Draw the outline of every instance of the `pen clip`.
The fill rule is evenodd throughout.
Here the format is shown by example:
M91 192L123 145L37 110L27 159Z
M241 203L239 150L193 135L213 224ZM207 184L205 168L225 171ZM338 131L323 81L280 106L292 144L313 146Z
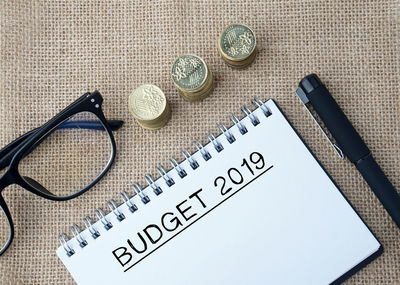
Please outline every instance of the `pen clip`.
M344 155L342 150L341 150L339 146L338 146L334 143L332 141L323 128L319 123L307 105L308 102L309 104L309 100L304 92L302 88L298 88L295 92L296 94L299 98L303 105L306 109L307 111L313 119L314 121L322 132L339 157L340 159L344 159Z

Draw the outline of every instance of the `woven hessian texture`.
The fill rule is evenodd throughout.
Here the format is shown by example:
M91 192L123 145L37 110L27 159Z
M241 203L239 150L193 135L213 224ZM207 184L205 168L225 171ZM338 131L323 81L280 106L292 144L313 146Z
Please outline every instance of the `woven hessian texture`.
M93 0L89 1L2 1L0 22L1 55L0 62L0 144L4 145L24 132L42 124L86 91L100 90L104 98L103 110L107 118L125 120L125 126L115 133L118 151L115 163L103 180L83 196L68 202L52 202L36 196L16 186L7 187L3 193L14 219L16 235L10 248L0 259L0 284L74 284L73 279L56 256L57 236L87 215L93 215L93 210L99 206L106 210L105 202L112 198L118 199L121 190L128 190L133 182L144 182L143 175L149 172L156 176L155 167L160 164L169 165L168 159L172 156L181 159L180 150L186 147L193 150L192 141L199 137L205 142L204 135L209 129L217 133L216 120L228 123L228 116L233 112L237 114L241 104L248 104L255 95L263 99L274 98L365 221L383 244L385 251L382 256L350 279L346 284L400 284L400 232L354 167L347 160L340 161L293 92L302 77L312 72L318 74L373 152L376 159L397 189L400 189L400 125L398 24L399 14L399 1L226 1L164 1L160 2ZM205 59L215 75L216 87L212 95L201 103L188 103L180 97L170 78L170 67L175 58L184 53L194 53ZM172 120L160 131L145 131L137 125L128 110L128 97L134 88L143 83L157 84L165 93L172 107ZM245 70L232 70L225 65L218 53L216 41L224 26L236 22L248 24L257 34L259 53L253 65Z

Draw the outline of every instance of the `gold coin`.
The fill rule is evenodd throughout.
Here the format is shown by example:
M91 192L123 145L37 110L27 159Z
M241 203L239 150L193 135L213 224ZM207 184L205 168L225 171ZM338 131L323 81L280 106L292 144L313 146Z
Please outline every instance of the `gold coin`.
M174 83L177 88L182 90L189 91L194 91L198 90L202 88L208 76L208 70L206 65L204 61L199 57L195 55L187 54L183 55L176 59L172 66L171 75Z
M161 127L166 124L170 116L170 110L169 105L165 96L161 89L154 85L150 84L144 84L135 89L132 93L129 98L129 108L132 114L139 124L143 127L149 129L156 129Z
M253 54L249 56L246 60L240 61L230 61L224 58L224 60L227 64L228 65L233 68L239 69L243 69L249 66L255 59L258 51L257 52L257 48L253 53Z
M254 33L248 26L241 24L232 24L224 29L219 39L218 43L218 47L223 57L231 61L240 61L244 60L250 56L255 50L256 46L256 38Z
M196 96L191 95L187 95L188 97L186 98L187 100L192 102L196 101L200 101L208 97L212 91L213 91L214 87L212 84L209 88L198 94L196 94Z
M159 129L164 126L168 122L171 117L171 114L169 105L167 103L167 107L164 113L166 113L160 116L159 120L157 120L150 122L138 120L137 121L138 124L145 129L151 130L155 130Z
M177 87L177 89L185 93L190 94L194 94L201 93L206 89L212 84L213 84L213 78L212 73L207 64L207 73L208 75L205 81L201 86L201 88L198 88L194 90L190 90L184 89Z
M185 99L191 102L198 101L200 101L204 99L210 95L214 88L214 83L212 73L208 68L208 77L202 88L202 89L195 91L196 92L191 91L187 91L179 89L178 90L184 99Z
M153 120L157 118L161 115L165 108L167 103L165 96L161 89L154 85L150 84L145 84L140 86L130 95L129 100L129 106L131 111L133 115L136 119L148 121L149 120Z

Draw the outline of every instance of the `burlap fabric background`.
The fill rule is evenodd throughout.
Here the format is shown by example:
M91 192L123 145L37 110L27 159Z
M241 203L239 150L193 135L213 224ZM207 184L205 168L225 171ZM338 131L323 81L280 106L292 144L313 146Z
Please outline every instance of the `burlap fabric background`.
M154 167L160 164L168 165L168 159L173 155L181 160L180 149L189 146L193 151L192 140L211 130L216 131L216 121L222 120L227 124L229 115L256 95L264 99L273 98L277 101L308 144L385 247L385 254L349 280L346 284L400 284L400 232L388 216L359 174L348 161L340 161L293 93L300 79L312 71L318 73L345 112L368 144L380 164L396 188L400 188L400 150L399 50L398 45L399 1L226 1L163 1L159 2L94 0L90 1L1 1L0 37L1 41L0 84L0 144L4 145L24 132L42 124L86 91L100 90L104 98L103 108L107 117L126 120L124 127L115 134L118 152L114 166L104 179L85 195L69 202L53 202L37 197L18 187L9 187L3 193L12 213L16 229L16 238L4 256L0 257L0 284L74 284L72 278L56 256L57 236L100 206L104 208L107 200L119 197L120 191L129 189L131 183L144 180L142 175L148 172L155 174ZM171 64L178 55L190 52L203 57L215 73L216 87L212 96L200 103L189 103L183 100L175 89L169 75ZM167 126L158 131L145 131L136 124L128 111L127 102L128 96L135 87L146 82L155 84L164 90L171 104L173 115ZM216 40L223 27L234 22L244 22L253 28L258 38L260 52L254 64L247 70L232 70L224 64L217 51Z

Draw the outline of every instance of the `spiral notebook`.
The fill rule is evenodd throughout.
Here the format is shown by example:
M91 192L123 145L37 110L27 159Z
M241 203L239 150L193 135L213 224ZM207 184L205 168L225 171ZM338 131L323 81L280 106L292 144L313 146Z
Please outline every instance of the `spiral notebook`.
M148 186L133 185L137 196L124 191L119 199L111 200L107 203L108 211L96 210L97 222L88 217L83 221L87 228L83 231L75 224L70 235L63 234L58 238L63 245L57 250L57 254L78 284L162 284L167 285L192 284L338 284L377 257L382 251L381 245L315 158L272 99L265 102L254 99L255 111L242 106L245 117L240 120L232 116L233 125L228 128L220 123L221 135L207 134L210 142L204 145L196 141L197 152L183 151L186 159L179 163L172 158L172 169L158 168L161 177L155 179L149 175L145 176Z

